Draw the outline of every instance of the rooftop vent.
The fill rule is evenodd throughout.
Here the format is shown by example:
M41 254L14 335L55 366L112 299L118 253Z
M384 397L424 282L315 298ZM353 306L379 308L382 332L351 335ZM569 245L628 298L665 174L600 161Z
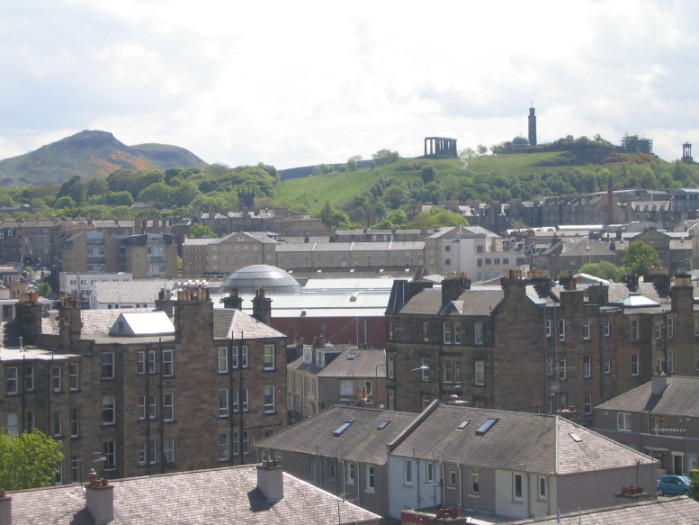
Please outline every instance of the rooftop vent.
M468 419L460 423L457 428L459 429L457 430L463 430L469 423Z
M569 435L573 440L573 441L577 443L581 443L583 441L581 437L576 433L572 432L574 433L569 433Z

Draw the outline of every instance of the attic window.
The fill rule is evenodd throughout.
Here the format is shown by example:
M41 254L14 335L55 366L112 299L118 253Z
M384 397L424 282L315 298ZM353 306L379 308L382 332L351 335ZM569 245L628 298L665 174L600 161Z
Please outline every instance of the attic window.
M391 422L390 418L389 420L382 421L377 427L378 430L382 430Z
M354 352L349 352L347 355L347 360L354 360L356 357L356 353Z
M346 421L342 424L333 432L333 436L336 437L340 436L340 435L346 431L353 422L352 420L347 420L349 421Z
M577 443L580 443L584 440L576 433L569 433L569 435L573 440L573 441Z
M499 418L489 418L476 430L475 434L478 435L484 435L498 422Z
M469 423L469 421L468 420L464 420L457 426L458 430L463 430Z

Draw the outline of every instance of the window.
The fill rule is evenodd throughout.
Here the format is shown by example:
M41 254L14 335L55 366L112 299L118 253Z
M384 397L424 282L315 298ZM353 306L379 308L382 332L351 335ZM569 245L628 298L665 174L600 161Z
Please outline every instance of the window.
M479 470L478 466L471 468L471 475L470 494L474 495L478 495L480 491Z
M537 498L541 500L547 500L547 480L545 476L537 476Z
M109 469L110 470L116 469L116 445L114 441L105 441L102 445L102 451L105 458L103 465L105 470Z
M267 371L274 370L275 368L275 349L274 345L264 345L263 364L263 369Z
M249 453L249 432L245 430L242 434L242 451L244 455L250 454Z
M591 338L591 318L588 317L583 319L583 339L586 340L590 340Z
M276 412L275 397L275 389L274 385L270 386L269 385L264 387L264 412L268 414Z
M605 319L604 320L604 329L603 327L605 337L610 337L611 335L611 320L607 318Z
M427 462L429 463L426 463L426 479L425 483L428 484L433 484L435 481L435 464L431 462Z
M461 331L461 327L459 323L454 323L453 327L454 339L454 344L461 344L462 342Z
M171 393L163 393L163 421L170 421L174 420L174 395Z
M429 322L427 321L423 321L422 326L422 335L424 343L429 341Z
M666 333L667 339L673 339L674 337L674 318L670 317L667 318L666 327Z
M449 486L453 488L454 487L456 486L457 476L457 470L456 465L451 464L449 468L449 478L448 482Z
M334 459L333 460L332 458L327 460L327 479L330 481L335 481L336 477L336 469Z
M460 383L459 374L459 370L457 361L451 360L446 360L443 362L442 377L442 382L450 384L456 384Z
M27 410L25 414L26 423L24 427L24 431L30 433L34 432L34 414L31 410Z
M452 323L450 322L444 322L443 325L443 343L446 344L452 344Z
M78 363L69 363L69 389L72 391L76 391L80 389L80 371Z
M34 370L33 366L25 366L25 391L34 391Z
M367 466L366 469L366 489L365 487L366 492L374 493L375 489L375 466Z
M229 393L228 389L222 389L218 391L218 417L227 417L229 414Z
M217 349L218 359L218 373L220 374L228 372L228 348L219 346ZM237 361L237 357L235 360Z
M611 373L611 367L612 369L611 362L611 357L607 357L605 358L604 367L604 371L606 375L612 374Z
M247 345L243 345L241 348L241 365L244 369L249 367L249 349Z
M102 396L102 425L110 425L116 423L115 396Z
M559 340L561 341L565 341L565 319L559 319L558 324L558 332Z
M389 379L393 379L395 376L395 354L389 354L387 360L387 375Z
M80 408L72 408L70 411L70 434L71 438L76 438L80 436Z
M559 380L564 381L562 380L566 380L567 376L566 358L561 358L558 362L558 368L557 366Z
M139 448L138 459L139 465L145 465L147 462L151 464L157 464L158 458L158 441L155 439L145 440L147 439L142 439L139 443Z
M430 361L429 357L422 357L420 366L421 370L421 380L424 382L430 382Z
M355 484L356 476L356 464L351 462L347 462L346 465L346 483L349 485L353 485Z
M218 457L219 461L228 461L230 458L230 437L229 433L219 433L218 438Z
M674 351L668 351L667 354L666 371L669 375L670 374L674 373Z
M657 322L654 326L655 339L658 341L662 340L662 324Z
M233 405L233 411L237 413L240 409L239 399L240 395L240 391L236 389L232 391ZM248 389L246 388L242 390L242 407L243 411L249 411L248 400Z
M631 413L618 412L617 415L617 429L621 431L632 431L631 417Z
M474 344L479 345L484 345L484 322L476 322L474 325Z
M340 379L340 396L354 396L354 382L351 380Z
M53 433L56 438L62 436L62 412L56 411L54 412L53 425Z
M174 353L172 349L167 349L162 351L162 376L169 377L174 375Z
M164 460L166 464L175 464L175 438L165 438L163 441L163 454Z
M513 499L516 501L521 501L523 492L523 478L521 474L515 473L513 475Z
M151 374L155 374L156 372L156 352L151 350L152 351L148 351L148 373Z
M552 320L550 319L546 319L545 324L545 336L547 337L551 337L552 333Z
M639 337L639 330L638 321L637 319L633 319L632 321L631 319L630 332L630 337L632 341L637 341Z
M553 375L553 370L554 368L552 359L548 359L546 362L546 375L550 376Z
M9 435L15 436L19 434L19 423L18 416L16 412L9 412L7 415L7 424L6 428Z
M587 416L588 415L592 413L592 396L589 392L584 395L584 412Z
M5 368L6 382L6 395L14 395L18 393L18 366L9 366Z
M403 464L403 480L405 484L413 484L413 478L412 469L413 463L411 459L404 459Z
M52 387L54 392L61 392L61 387L62 371L60 366L53 366L52 369Z
M639 358L638 354L632 354L631 357L631 375L634 376L638 376L639 374Z
M114 354L110 352L106 352L101 354L101 379L114 379Z
M483 386L485 384L484 369L484 361L476 361L474 365L474 383L479 386Z
M583 375L586 379L587 378L591 377L591 356L589 355L584 355L583 358Z
M140 374L145 374L145 352L143 351L139 351L137 355L137 373Z
M392 319L388 321L388 339L389 341L393 341L394 335L394 323Z
M71 455L71 479L72 483L81 482L81 455Z

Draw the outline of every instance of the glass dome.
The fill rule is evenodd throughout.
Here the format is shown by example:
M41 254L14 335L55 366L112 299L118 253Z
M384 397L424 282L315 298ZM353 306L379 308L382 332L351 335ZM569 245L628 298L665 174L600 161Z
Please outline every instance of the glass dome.
M302 293L302 288L298 281L285 271L279 268L268 265L252 265L241 268L229 275L223 282L219 289L219 294L227 294L230 289L237 288L241 294L254 294L257 289L264 288L270 294L295 294Z

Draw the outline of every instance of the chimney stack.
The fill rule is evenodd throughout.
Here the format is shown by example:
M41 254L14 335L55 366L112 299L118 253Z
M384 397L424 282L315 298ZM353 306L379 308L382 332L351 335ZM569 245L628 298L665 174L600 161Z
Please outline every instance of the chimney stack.
M442 305L443 307L453 301L458 299L462 292L471 288L471 282L465 273L453 273L448 275L441 283L442 289Z
M283 470L280 464L279 466L276 460L268 460L257 466L257 488L266 496L268 503L274 503L283 499Z
M253 317L259 321L271 326L271 305L272 299L265 296L265 292L264 288L259 288L256 292L255 298L253 300Z
M239 290L237 287L229 290L229 295L223 299L224 304L224 308L231 309L242 310L242 299L239 295Z
M98 478L94 469L90 469L89 480L86 490L86 506L96 525L106 525L114 519L114 506L113 502L114 494L114 486L109 484L107 478Z
M661 395L667 386L667 377L663 372L658 372L652 376L651 381L651 395Z
M4 490L0 495L0 525L12 525L12 498L4 494Z

